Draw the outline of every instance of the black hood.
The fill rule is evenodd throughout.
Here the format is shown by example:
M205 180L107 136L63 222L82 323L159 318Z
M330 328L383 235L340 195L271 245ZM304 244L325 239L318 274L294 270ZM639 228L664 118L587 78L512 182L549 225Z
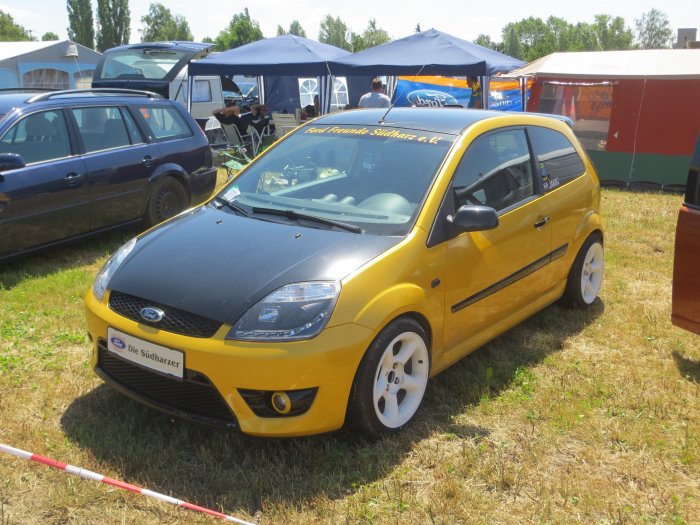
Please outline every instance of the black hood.
M287 284L304 281L339 280L400 241L400 237L377 236L302 227L241 217L227 211L204 206L167 223L143 236L108 284L110 289L183 310L225 323L233 323L254 304L271 292Z

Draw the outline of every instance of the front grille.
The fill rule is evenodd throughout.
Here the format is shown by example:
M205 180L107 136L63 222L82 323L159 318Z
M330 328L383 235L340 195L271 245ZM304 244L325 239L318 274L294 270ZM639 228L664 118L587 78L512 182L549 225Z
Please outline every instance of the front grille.
M217 390L207 377L200 373L185 369L185 379L170 378L145 369L119 358L106 349L106 341L99 339L97 371L103 378L125 393L141 401L166 411L172 412L180 416L213 424L233 427L237 427L237 420Z
M205 338L212 337L221 326L220 322L181 310L116 291L110 292L109 304L110 308L121 315L137 322L163 330L183 335ZM151 322L143 319L140 315L140 310L145 307L156 307L164 311L164 318L158 322Z

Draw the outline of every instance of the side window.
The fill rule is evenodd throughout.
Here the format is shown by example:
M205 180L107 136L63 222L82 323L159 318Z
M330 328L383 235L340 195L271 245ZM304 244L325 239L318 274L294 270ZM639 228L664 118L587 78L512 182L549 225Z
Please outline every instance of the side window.
M106 106L102 107L91 107L72 109L71 111L75 119L87 153L131 145L131 140L127 131L127 127L119 107L113 106Z
M700 208L700 133L697 138L694 152L691 159L686 186L685 204L699 208Z
M192 135L191 129L180 113L174 107L166 106L140 106L139 110L144 118L154 137L158 140L167 140L171 139L184 138Z
M2 152L21 154L26 164L41 162L66 157L72 154L64 114L60 111L47 111L31 114L19 121L6 132L0 141Z
M453 189L455 201L455 209L465 204L488 205L498 211L508 207L535 194L531 160L525 132L519 129L512 129L484 135L473 141L462 158L453 178Z
M138 144L145 143L144 138L135 121L133 117L127 109L128 108L122 108L122 114L127 130L129 136L132 144Z
M567 183L583 175L585 169L582 161L569 139L559 132L551 129L533 126L527 128L531 139L544 189L548 191Z

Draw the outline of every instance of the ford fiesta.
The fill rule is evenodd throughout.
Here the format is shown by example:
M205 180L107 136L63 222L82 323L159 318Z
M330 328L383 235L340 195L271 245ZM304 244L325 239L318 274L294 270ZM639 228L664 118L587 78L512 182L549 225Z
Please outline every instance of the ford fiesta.
M589 307L597 297L603 277L603 231L599 210L600 184L588 158L567 124L546 116L457 109L405 108L334 113L300 127L253 162L206 204L190 210L129 241L106 262L86 297L88 326L94 345L92 364L97 374L117 390L153 407L194 420L237 428L252 435L293 436L332 431L347 423L370 435L390 434L410 422L421 405L428 379L522 320L561 298L575 307Z

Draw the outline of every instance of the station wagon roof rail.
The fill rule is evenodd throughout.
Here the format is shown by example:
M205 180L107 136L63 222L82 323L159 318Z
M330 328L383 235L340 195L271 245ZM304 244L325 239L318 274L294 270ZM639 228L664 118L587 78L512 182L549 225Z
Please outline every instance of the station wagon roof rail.
M162 96L153 92L120 88L91 88L87 89L55 91L40 94L30 98L27 102L32 103L49 100L55 98L63 96L72 96L84 94L117 95L141 97L156 99L162 99Z

